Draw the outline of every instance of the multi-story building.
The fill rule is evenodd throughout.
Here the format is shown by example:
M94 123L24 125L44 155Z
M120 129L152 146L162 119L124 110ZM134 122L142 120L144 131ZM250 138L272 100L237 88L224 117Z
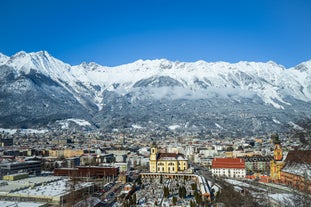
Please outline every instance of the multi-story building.
M40 175L41 173L41 162L39 161L26 161L22 162L14 162L4 163L0 164L0 170L1 176L3 176L9 174L13 174L21 172L27 172L31 175Z
M253 175L251 174L258 173L268 175L270 175L270 163L273 158L270 156L255 156L253 157L243 157L244 161L245 159L245 163L246 173L249 175Z
M151 147L150 160L150 172L155 172L172 173L176 173L182 171L184 171L188 169L188 161L183 154L175 153L159 153L156 145L154 143Z
M0 138L0 147L9 146L13 146L13 138Z
M74 157L76 156L80 156L84 154L84 150L80 149L65 149L63 153L63 156L66 158Z
M212 173L213 175L220 176L236 178L241 178L245 177L246 173L245 167L245 163L244 159L240 158L214 158L212 162L212 168L211 166Z
M295 150L293 151L289 151L284 162L285 164L281 171L281 182L285 184L306 192L310 193L311 191L311 150Z
M57 176L61 176L80 177L93 177L97 178L108 177L117 177L119 174L119 168L117 167L113 167L95 166L78 166L75 168L58 168L54 169L54 175Z

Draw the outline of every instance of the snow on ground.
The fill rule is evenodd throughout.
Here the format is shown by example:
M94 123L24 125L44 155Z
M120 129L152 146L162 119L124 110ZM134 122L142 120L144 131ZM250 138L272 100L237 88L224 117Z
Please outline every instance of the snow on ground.
M215 126L219 128L220 129L224 129L222 126L217 123L215 123Z
M37 134L37 133L39 134L48 132L48 130L44 130L28 129L8 129L0 128L0 132L8 133L10 134L14 134L18 132L25 134L29 134L33 133Z
M133 123L132 128L137 129L142 129L143 127L139 125L134 124Z
M258 187L258 186L248 184L248 183L243 182L235 180L229 179L225 179L225 181L235 186L246 187L246 188L250 188L260 191L267 191L266 189Z
M274 118L273 117L273 122L277 124L281 124L281 122Z
M77 124L81 126L91 126L91 125L88 121L80 119L66 119L69 121L75 122Z
M179 125L172 125L167 127L171 130L177 130L175 129L179 128L181 127Z
M303 128L296 124L291 121L287 123L290 125L295 129L299 130L303 130Z
M60 124L62 129L67 129L69 126L69 122L73 122L78 125L81 126L91 126L91 125L88 121L81 119L67 119L63 120L56 121L58 122L56 123Z
M291 194L271 194L267 195L272 199L278 203L282 206L286 204L288 204L286 205L290 204L290 206L295 206L295 204L292 199L293 195Z
M10 201L0 201L0 206L3 207L37 207L46 206L46 203L29 202L24 202Z
M17 130L18 129L6 129L0 128L0 132L2 132L10 134L15 134Z

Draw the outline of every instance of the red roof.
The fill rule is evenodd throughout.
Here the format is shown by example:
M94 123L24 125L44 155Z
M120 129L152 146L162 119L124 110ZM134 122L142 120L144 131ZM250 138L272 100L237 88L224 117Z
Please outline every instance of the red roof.
M246 168L245 167L245 163L244 159L240 158L214 158L212 162L212 169L225 168L242 169Z

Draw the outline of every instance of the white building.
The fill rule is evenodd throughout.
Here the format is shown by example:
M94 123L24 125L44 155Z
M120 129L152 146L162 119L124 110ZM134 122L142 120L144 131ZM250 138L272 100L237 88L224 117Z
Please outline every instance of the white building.
M228 177L237 178L241 178L245 177L246 173L245 167L245 163L244 159L240 158L214 158L212 162L212 174L218 176Z

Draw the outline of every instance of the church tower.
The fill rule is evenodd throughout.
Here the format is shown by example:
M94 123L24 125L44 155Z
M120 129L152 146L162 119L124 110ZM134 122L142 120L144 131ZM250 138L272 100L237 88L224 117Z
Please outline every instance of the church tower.
M150 172L157 172L157 157L158 151L157 146L154 142L151 146L150 153Z
M274 146L274 160L277 161L282 161L283 157L283 154L281 146L281 140L280 142L278 134L275 134L271 136Z
M283 161L282 163L283 155L281 144L281 140L280 142L279 138L278 134L274 134L270 136L274 145L273 158L274 158L270 163L270 176L272 180L279 180L281 177L281 170L284 165Z
M283 155L282 149L280 144L275 144L274 151L274 160L277 161L282 161Z

